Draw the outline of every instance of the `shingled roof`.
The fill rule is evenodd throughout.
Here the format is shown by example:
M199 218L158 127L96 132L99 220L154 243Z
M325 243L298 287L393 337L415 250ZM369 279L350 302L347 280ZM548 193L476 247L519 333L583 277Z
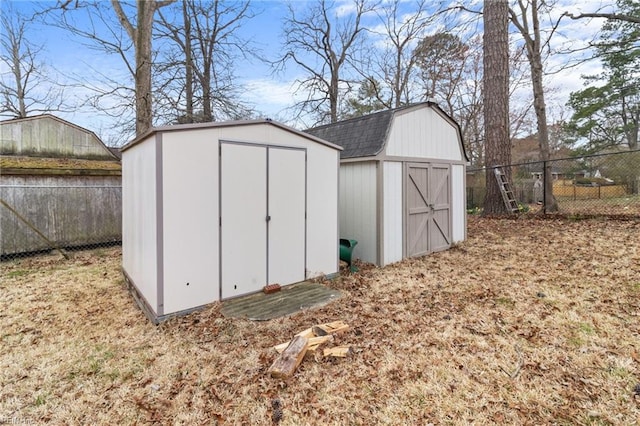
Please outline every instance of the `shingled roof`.
M374 156L380 153L384 148L395 113L408 109L427 105L435 109L445 116L449 117L437 104L431 101L426 101L376 113L308 129L305 132L345 148L341 153L341 159Z
M307 133L343 147L344 149L341 153L341 159L358 157L375 156L383 149L395 110L387 110L360 117L317 127L306 130Z

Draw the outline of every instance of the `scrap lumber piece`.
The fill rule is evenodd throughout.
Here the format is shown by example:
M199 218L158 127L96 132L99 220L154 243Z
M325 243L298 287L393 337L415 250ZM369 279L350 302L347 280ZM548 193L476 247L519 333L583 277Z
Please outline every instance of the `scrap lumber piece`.
M325 335L327 336L322 336L314 337L309 339L309 346L307 350L307 352L313 354L317 351L324 345L328 342L332 342L335 338L331 335Z
M276 359L268 370L271 376L275 378L281 378L285 379L291 377L301 362L305 355L309 344L309 339L302 336L296 336L287 347Z
M296 334L295 336L301 336L309 338L314 337L313 331L312 328L308 328Z
M352 350L351 346L346 345L348 346L338 346L324 349L323 354L326 357L346 357L352 354Z
M333 335L325 335L327 336L312 337L308 339L309 343L307 350L309 352L314 352L323 344L329 341L333 341ZM274 348L278 353L282 353L289 345L292 342L290 341L275 345Z
M282 353L289 345L291 342L292 341L288 341L274 346L274 348L278 353Z
M312 329L314 336L323 336L329 334L334 334L349 331L349 325L342 321L338 320L333 322L320 325L313 326Z

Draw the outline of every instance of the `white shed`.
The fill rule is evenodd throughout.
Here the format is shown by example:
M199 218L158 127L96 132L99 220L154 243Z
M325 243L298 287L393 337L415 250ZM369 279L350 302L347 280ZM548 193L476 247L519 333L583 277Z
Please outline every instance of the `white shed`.
M311 134L344 147L341 156L339 194L341 237L359 241L352 256L381 266L407 258L449 248L452 244L466 239L465 173L468 161L462 141L459 125L432 101L380 112L307 130Z
M122 148L123 224L123 272L135 298L150 319L156 323L172 315L187 312L212 302L262 290L268 284L286 285L317 276L335 274L338 270L338 172L340 147L270 120L179 125L154 128Z

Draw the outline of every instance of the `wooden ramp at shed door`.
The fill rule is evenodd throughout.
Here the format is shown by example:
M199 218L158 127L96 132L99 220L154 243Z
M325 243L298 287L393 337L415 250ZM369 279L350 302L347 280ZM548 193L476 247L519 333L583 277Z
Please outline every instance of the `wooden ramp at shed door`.
M305 150L245 144L221 143L221 180L220 184L221 216L221 295L222 299L259 291L267 284L276 283L284 285L305 280L305 229L306 155Z

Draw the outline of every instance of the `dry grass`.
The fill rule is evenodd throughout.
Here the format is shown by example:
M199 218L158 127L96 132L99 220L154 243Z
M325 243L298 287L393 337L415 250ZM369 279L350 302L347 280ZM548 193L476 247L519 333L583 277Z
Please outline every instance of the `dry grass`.
M48 158L20 156L0 156L0 168L7 169L43 169L54 170L58 169L63 170L92 170L117 171L121 171L121 164L114 159L113 161L99 160L92 160L69 158Z
M114 249L77 253L70 262L51 255L2 264L0 291L0 422L14 419L53 424L216 424L271 424L275 399L282 405L282 425L319 424L560 424L627 425L640 424L640 300L640 221L494 220L470 218L469 240L448 251L399 263L383 269L363 268L361 272L328 284L344 290L346 296L322 308L286 318L258 323L221 317L218 306L154 327L144 318L125 289L119 272L120 252ZM271 379L265 372L277 355L271 346L314 324L338 319L346 320L353 328L335 342L355 345L356 354L343 360L307 359L288 382Z

